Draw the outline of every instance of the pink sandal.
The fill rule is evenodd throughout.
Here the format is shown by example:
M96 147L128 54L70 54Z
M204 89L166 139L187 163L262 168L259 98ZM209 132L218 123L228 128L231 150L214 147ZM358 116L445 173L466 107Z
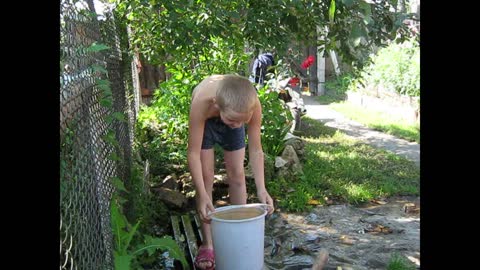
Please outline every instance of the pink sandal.
M212 266L210 268L206 268L203 270L213 270L215 266L215 261L214 250L203 246L201 246L198 251L198 253L196 257L195 256L195 261L194 263L197 268L200 269L199 264L200 263L210 262Z

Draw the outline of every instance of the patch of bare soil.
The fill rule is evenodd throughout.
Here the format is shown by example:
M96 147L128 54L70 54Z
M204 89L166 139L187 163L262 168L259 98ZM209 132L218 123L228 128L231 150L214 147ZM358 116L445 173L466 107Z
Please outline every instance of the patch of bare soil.
M278 212L267 218L265 238L265 269L311 269L317 253L322 249L326 249L329 254L328 262L323 269L327 270L336 268L361 270L365 269L386 269L391 258L396 253L420 268L420 198L403 196L374 201L361 206L354 206L345 204L325 206L318 206L312 211L302 214L290 214Z

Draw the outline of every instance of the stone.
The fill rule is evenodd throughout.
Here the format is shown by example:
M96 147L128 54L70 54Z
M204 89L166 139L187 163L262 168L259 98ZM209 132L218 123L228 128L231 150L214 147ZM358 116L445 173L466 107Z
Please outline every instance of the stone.
M182 208L186 205L188 201L186 196L177 191L162 187L157 187L159 188L152 188L152 192L153 190L160 198L160 199L168 205L178 208Z
M171 175L166 176L163 180L161 184L161 187L168 188L172 190L178 190L177 176L175 174L171 174Z

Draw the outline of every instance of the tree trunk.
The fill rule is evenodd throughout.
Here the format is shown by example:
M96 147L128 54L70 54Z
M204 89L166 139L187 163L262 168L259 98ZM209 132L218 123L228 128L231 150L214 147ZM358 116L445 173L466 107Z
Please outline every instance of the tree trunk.
M141 62L142 67L141 71L139 75L140 86L144 95L151 95L155 89L159 88L159 83L165 81L167 76L165 70L165 66L163 65L154 66L143 61Z
M155 73L155 67L149 64L142 64L143 68L142 72L144 72L145 86L145 88L149 89L151 91L155 90L157 88L157 84L155 80L155 76L154 71Z

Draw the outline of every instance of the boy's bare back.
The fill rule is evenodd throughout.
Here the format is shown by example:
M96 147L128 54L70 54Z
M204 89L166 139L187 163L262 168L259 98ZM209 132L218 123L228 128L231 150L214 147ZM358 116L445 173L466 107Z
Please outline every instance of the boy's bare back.
M203 80L202 82L195 87L192 93L192 100L191 104L192 110L191 115L203 116L200 118L204 120L212 117L219 116L219 112L218 107L214 106L215 102L216 92L219 86L219 82L224 78L224 75L211 75Z

